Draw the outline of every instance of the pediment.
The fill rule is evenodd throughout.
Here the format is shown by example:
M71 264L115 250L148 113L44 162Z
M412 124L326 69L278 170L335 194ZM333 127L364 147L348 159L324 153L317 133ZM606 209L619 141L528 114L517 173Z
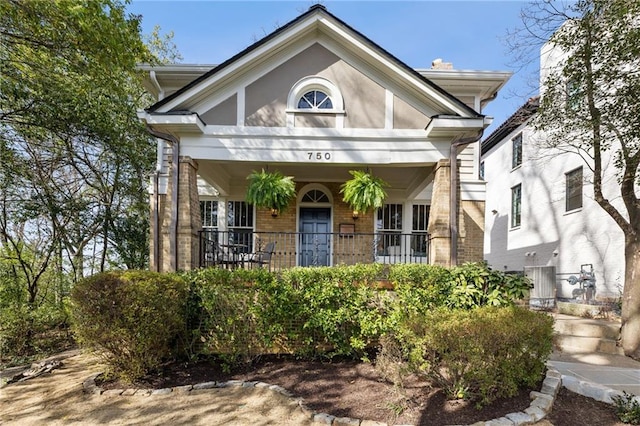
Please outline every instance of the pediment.
M302 78L313 76L326 79L336 85L345 96L345 119L348 127L360 127L377 128L384 127L384 108L391 101L407 122L400 125L408 128L419 124L424 129L429 123L428 117L445 115L473 118L481 116L461 101L400 61L321 7L316 5L307 12L227 61L219 65L148 109L150 113L169 113L177 111L187 111L198 114L206 125L238 125L283 127L287 125L285 116L279 110L287 108L286 102L292 86ZM333 127L327 116L318 117L304 116L309 126ZM240 120L234 110L243 110ZM371 123L362 123L366 115ZM350 126L347 120L353 120Z

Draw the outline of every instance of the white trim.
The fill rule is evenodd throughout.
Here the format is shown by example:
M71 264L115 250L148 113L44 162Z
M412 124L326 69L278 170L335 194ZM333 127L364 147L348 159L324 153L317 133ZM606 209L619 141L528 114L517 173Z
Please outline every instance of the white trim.
M402 83L407 85L412 89L427 95L442 106L446 105L447 108L462 116L469 116L469 112L453 102L446 96L416 77L412 74L408 73L384 54L371 48L364 42L353 36L344 28L337 23L325 16L318 20L334 34L343 37L339 44L343 46L349 46L360 52L366 52L369 57L369 62L375 62L383 66L385 73L396 79Z
M388 89L385 89L385 130L389 130L393 129L394 125L394 93Z
M272 137L254 137L242 135L220 137L198 136L185 136L181 138L181 154L204 160L233 161L263 161L306 164L305 163L317 165L321 162L326 165L346 164L404 164L431 165L441 159L446 158L450 145L450 141L428 143L418 138L413 140L365 138L352 140L321 137L312 138L304 137L284 138ZM316 158L314 153L321 153L321 157Z
M426 141L427 133L424 129L375 129L353 128L340 129L330 128L297 128L246 126L243 130L241 136L250 138L254 137L273 138L304 138L317 139L321 138L360 139L364 138L387 139L391 141L396 141L404 139L412 139ZM204 136L223 137L238 137L236 126L216 125L208 125L203 130ZM149 115L150 120L149 124L163 124L163 119L166 115L160 114L158 115Z
M239 127L245 127L245 87L243 86L238 89L237 96L237 110L236 112L237 116L236 125Z
M207 97L207 93L212 87L227 84L239 75L244 75L249 64L260 62L267 63L271 62L270 67L275 67L287 58L279 58L273 53L289 50L298 50L302 47L306 47L323 39L323 45L332 44L333 53L350 51L350 58L359 58L358 65L367 65L376 71L377 76L384 76L395 81L407 91L412 91L430 99L430 107L440 110L447 110L452 113L468 117L470 113L445 95L401 67L385 55L367 44L368 43L320 10L292 26L287 30L233 62L209 78L203 80L196 85L160 107L159 111L168 111L194 101L198 107L204 106L200 104ZM256 73L250 77L255 81ZM376 78L379 83L380 77ZM274 59L278 60L276 65Z
M218 230L223 232L228 230L227 215L227 207L228 197L218 197ZM254 217L255 219L255 214Z
M486 181L479 180L475 181L464 181L460 183L461 201L486 201Z

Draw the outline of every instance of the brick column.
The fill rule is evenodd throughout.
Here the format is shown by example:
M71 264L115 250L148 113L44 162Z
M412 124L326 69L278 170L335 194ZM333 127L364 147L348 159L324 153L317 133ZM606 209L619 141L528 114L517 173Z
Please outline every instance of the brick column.
M432 197L427 230L430 238L429 251L429 260L431 264L445 266L450 266L450 252L451 246L449 208L450 196L450 181L451 171L450 162L447 158L439 161L436 165Z
M462 240L461 246L463 247L463 252L459 254L459 262L481 262L484 257L484 223L485 201L462 201L462 208L464 219L464 225L465 233L461 234Z
M199 232L202 228L197 183L197 175L198 163L189 157L180 157L179 163L178 190L178 224L175 244L171 239L170 228L172 224L171 198L174 190L170 176L163 211L161 230L161 271L166 272L173 271L171 259L177 254L176 270L188 270L198 267L199 261ZM172 167L170 175L174 171Z
M198 267L199 263L199 232L202 228L202 222L201 217L197 184L197 172L198 166L197 162L188 157L180 157L179 189L178 206L178 221L177 244L178 251L177 270L190 270Z

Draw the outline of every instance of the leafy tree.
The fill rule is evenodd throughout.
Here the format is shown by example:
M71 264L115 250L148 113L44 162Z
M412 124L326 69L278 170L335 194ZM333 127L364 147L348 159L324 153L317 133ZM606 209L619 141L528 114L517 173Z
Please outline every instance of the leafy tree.
M537 128L547 136L541 142L545 147L580 155L591 172L595 199L623 231L625 240L625 282L622 301L622 341L625 354L640 359L640 203L638 186L640 182L640 43L640 3L623 0L581 0L564 4L550 1L537 2L523 11L524 29L510 37L511 47L522 53L522 47L535 45L536 41L549 40L550 46L559 52L557 66L542 70L541 105L534 122ZM606 178L613 172L619 181L615 192L607 192Z
M9 252L18 254L18 247L31 245L37 233L45 244L39 245L41 265L45 270L52 255L65 258L76 280L81 277L86 266L85 254L92 243L97 257L96 268L103 271L113 261L137 267L144 266L148 250L146 246L148 224L146 200L146 175L152 168L154 145L135 116L136 106L147 103L135 64L155 61L140 36L140 17L128 15L123 2L116 0L72 0L38 1L7 0L0 3L0 151L4 166L0 173L0 188L3 217L0 228L1 244L8 245ZM141 232L121 232L124 222ZM158 52L166 41L158 40L152 47Z

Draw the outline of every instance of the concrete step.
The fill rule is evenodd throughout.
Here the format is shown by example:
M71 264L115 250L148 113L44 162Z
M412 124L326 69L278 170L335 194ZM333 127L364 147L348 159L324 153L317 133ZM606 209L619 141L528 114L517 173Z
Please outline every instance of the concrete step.
M620 324L613 322L607 322L599 320L587 319L570 319L556 318L554 329L558 334L567 335L589 337L595 337L616 340L619 338L620 330Z
M624 355L622 348L617 346L616 340L610 339L604 339L596 337L592 337L576 336L556 334L554 337L554 344L557 349L563 353L571 354L602 353L614 355Z
M601 353L617 355L623 355L622 347L618 347L616 343L620 334L620 322L586 318L561 314L556 314L554 326L554 344L556 348L562 352L570 354Z

